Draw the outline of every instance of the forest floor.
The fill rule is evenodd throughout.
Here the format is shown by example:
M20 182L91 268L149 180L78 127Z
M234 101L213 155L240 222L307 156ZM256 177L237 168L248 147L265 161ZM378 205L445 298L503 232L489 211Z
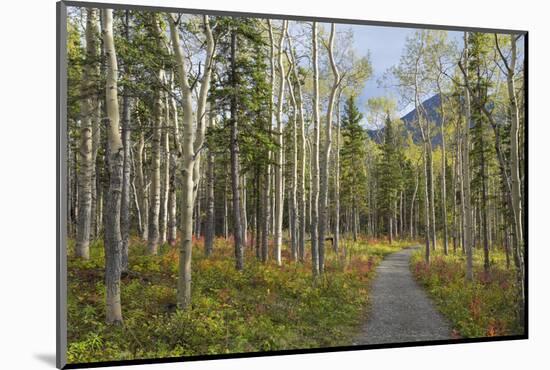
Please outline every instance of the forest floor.
M129 250L129 273L122 275L121 294L124 324L119 326L105 325L104 247L101 240L92 243L88 262L74 258L74 242L70 241L68 251L68 363L175 357L184 356L347 346L351 345L361 325L370 296L369 288L377 266L385 257L411 244L406 241L389 244L385 241L361 239L355 242L343 238L338 256L327 244L325 274L316 280L312 279L309 251L303 264L290 261L287 245L283 250L283 266L278 266L272 259L265 264L257 261L253 248L246 247L244 272L236 271L232 239L216 238L213 256L205 257L203 239L194 240L192 306L186 311L175 310L175 302L179 255L177 247L162 245L157 256L148 255L145 243L138 238L132 237Z
M422 287L417 284L409 267L409 261L413 252L419 247L410 247L394 253L386 257L377 268L375 277L370 290L370 308L367 319L360 334L355 340L355 344L402 343L406 342L431 340L452 339L452 331L448 321L439 313L435 306Z
M490 266L488 272L483 269L483 249L479 247L474 249L473 258L474 281L469 283L465 281L465 254L459 250L455 251L451 250L446 256L440 247L431 251L431 261L428 265L424 259L424 246L413 252L410 261L410 268L413 275L434 301L438 309L451 323L453 330L453 336L467 338L520 335L524 333L523 325L519 319L518 309L518 291L513 264L507 266L505 252L500 248L492 248L490 252Z

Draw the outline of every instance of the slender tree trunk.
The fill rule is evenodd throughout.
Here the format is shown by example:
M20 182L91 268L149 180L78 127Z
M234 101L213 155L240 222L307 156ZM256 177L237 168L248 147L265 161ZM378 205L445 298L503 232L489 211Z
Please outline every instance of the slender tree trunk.
M177 232L177 200L176 187L176 183L177 155L174 153L170 153L169 160L169 167L170 165L169 174L169 182L168 205L168 221L167 240L170 246L176 246Z
M311 192L312 196L311 205L311 233L312 255L312 271L314 276L318 275L320 271L319 258L318 232L319 222L319 138L320 121L319 112L319 83L317 33L317 22L313 22L312 29L312 47L313 79L313 129L312 162L311 174L312 178L312 183Z
M523 241L523 224L522 219L523 215L519 151L520 137L519 128L520 124L519 111L515 86L515 70L517 54L516 35L510 35L511 41L511 59L508 67L507 80L508 93L510 102L511 122L510 166L511 180L513 213L515 221L515 228L514 232L516 241L514 251L517 275L517 281L519 288L519 317L523 323L523 316L525 297L524 286L525 276L523 258L524 253L523 250L524 246Z
M149 212L149 207L147 186L145 180L143 166L144 159L145 139L143 129L141 127L138 141L135 159L136 173L136 179L137 185L136 187L138 200L140 211L142 218L142 229L141 238L144 240L148 240Z
M121 270L124 272L128 270L128 248L130 229L130 189L131 163L130 159L131 145L131 126L130 122L131 116L131 112L129 92L126 86L123 91L124 95L122 101L123 106L122 111L122 141L124 150L123 169L121 204L121 221L120 219L122 245L121 246ZM126 40L129 41L129 11L126 9L125 14L124 30ZM125 79L129 79L129 71L127 66L124 70Z
M161 136L162 158L161 185L161 203L159 221L160 244L164 244L167 240L168 226L168 216L169 212L168 208L170 189L170 145L169 141L170 139L169 135L170 127L170 110L169 99L166 95L164 98L164 125Z
M334 173L335 181L334 199L335 203L334 218L333 247L334 251L338 256L339 250L340 228L340 133L341 129L340 114L340 106L341 94L342 90L339 89L338 97L336 101L336 112L337 126L336 137L335 160L335 175Z
M305 122L303 106L303 96L301 83L298 74L298 68L294 49L292 45L292 41L287 32L290 54L294 67L292 70L296 88L296 101L299 123L299 138L300 146L297 148L300 167L299 175L297 175L297 189L298 193L297 208L298 212L297 217L298 222L297 229L297 242L298 256L300 261L303 262L305 258L306 218L306 203L305 199L306 195L306 190L305 186L306 178L306 143Z
M438 79L438 87L440 99L441 123L441 145L442 161L441 184L441 190L442 214L443 222L442 220L443 232L443 246L445 255L448 255L448 238L447 215L446 173L447 162L446 155L445 125L446 121L446 117L444 108L443 97L442 91Z
M94 168L95 164L93 160L93 131L98 117L94 114L97 103L96 91L94 91L94 82L97 77L97 70L95 61L98 57L98 45L97 38L99 34L97 15L97 9L87 8L86 35L86 62L84 69L82 88L82 93L83 97L81 107L80 150L79 148L80 162L78 178L79 196L76 248L76 256L85 259L89 259L89 248L92 219L95 215L92 212L92 184Z
M234 92L231 97L231 143L230 147L231 161L232 204L233 206L233 232L235 251L236 265L236 269L240 271L244 269L244 257L242 241L242 230L240 205L240 189L239 176L240 172L239 165L238 121L237 112L237 98L236 91L238 85L236 68L237 36L235 29L231 33L231 81Z
M162 99L159 91L156 91L155 94L153 120L154 123L151 147L151 183L149 195L150 195L149 206L150 206L149 215L148 242L148 253L155 256L158 252L158 248L160 236L159 221L160 217L161 193L161 141L163 121L162 110ZM159 70L158 75L158 79L162 81L164 78L164 70ZM152 21L157 24L156 18Z
M183 51L180 43L178 27L175 23L175 19L178 15L169 15L167 20L170 25L170 32L176 63L175 67L182 95L182 104L183 112L182 125L183 129L182 152L182 162L181 166L182 176L181 219L181 240L179 264L179 271L177 291L177 304L179 308L184 309L189 308L191 300L191 275L193 211L193 164L194 160L193 139L193 109L191 91L189 84Z
M209 150L207 160L207 176L206 174L207 182L207 214L205 236L205 253L208 257L213 252L213 248L215 233L215 197L214 193L215 183L215 162L213 150ZM210 117L210 127L214 127L213 114Z
M419 176L418 171L415 171L415 187L412 198L411 202L410 213L410 237L411 239L415 238L414 231L413 221L414 211L414 207L417 193L419 184Z
M332 141L332 126L334 102L340 81L339 72L334 57L333 48L335 32L335 24L332 22L331 31L329 38L328 51L333 77L333 83L328 105L326 118L325 141L323 148L323 154L321 158L320 173L319 217L319 224L318 229L319 239L318 243L319 263L319 271L322 275L324 271L325 257L325 233L327 228L328 214L328 193L329 171L329 163Z
M106 323L122 323L122 317L120 290L121 260L121 242L120 215L123 169L124 151L119 130L119 116L117 90L118 70L113 33L113 11L109 9L102 9L103 28L103 36L107 66L106 71L106 110L109 123L107 132L108 142L108 156L109 176L110 180L108 194L108 201L105 214L105 276L106 298Z
M284 186L283 177L283 157L284 153L283 142L283 128L282 115L285 86L285 70L283 62L283 51L284 37L286 33L287 21L283 21L282 25L281 34L278 45L278 58L279 82L278 101L276 113L276 120L277 124L276 135L277 149L276 153L275 180L275 241L275 257L278 265L282 264L281 256L282 240L283 205Z
M469 137L471 117L470 104L470 93L468 88L465 88L464 92L465 96L464 100L465 116L464 135L462 155L462 164L464 188L464 209L465 217L464 221L465 225L464 246L466 253L466 281L473 281L473 256L472 233L472 215L470 190ZM468 80L468 32L465 32L464 37L464 77L467 82Z
M290 70L287 76L287 81L289 88L289 94L291 98L292 112L290 119L292 123L292 133L291 160L291 176L290 180L291 184L289 191L289 208L289 225L291 249L291 254L293 261L298 261L298 241L297 202L297 179L298 175L297 170L297 164L298 158L297 151L297 119L298 115L297 110L297 102L291 78ZM290 55L287 53L291 70L295 69L294 68Z
M248 234L247 236L248 228L248 224L247 201L247 191L246 182L247 184L246 174L243 174L241 177L241 207L242 232L242 244L245 249L248 244Z
M130 228L130 183L131 163L130 159L131 143L130 106L130 101L127 90L125 87L122 102L123 106L122 113L122 141L124 150L122 186L120 220L121 234L121 268L123 272L128 270L128 247Z

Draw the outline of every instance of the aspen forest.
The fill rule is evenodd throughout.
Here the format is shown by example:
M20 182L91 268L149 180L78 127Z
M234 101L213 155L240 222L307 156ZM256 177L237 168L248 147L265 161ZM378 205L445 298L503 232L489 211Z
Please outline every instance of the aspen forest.
M71 7L67 7L67 148L67 360L72 363L274 351L418 341L523 335L525 328L526 175L525 34L392 27L289 19Z

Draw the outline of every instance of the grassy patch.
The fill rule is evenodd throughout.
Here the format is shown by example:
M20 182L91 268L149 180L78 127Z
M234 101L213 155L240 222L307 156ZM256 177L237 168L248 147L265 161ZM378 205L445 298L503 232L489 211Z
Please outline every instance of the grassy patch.
M486 337L522 334L523 330L517 318L517 291L513 268L506 269L504 253L496 249L491 252L491 261L490 272L486 274L483 270L483 257L482 250L475 250L474 255L474 282L468 284L465 280L465 256L460 254L444 256L441 250L432 253L433 258L429 266L424 262L424 248L414 253L411 262L411 268L417 280L421 282L435 301L439 309L453 324L456 334L463 337Z
M257 262L251 249L246 250L246 269L242 272L235 271L232 245L230 241L216 240L214 255L209 258L204 257L202 240L195 241L193 260L193 279L192 308L186 311L175 310L177 269L179 256L177 248L162 245L158 256L147 256L144 244L137 239L131 239L129 261L130 273L122 278L122 301L124 325L116 327L104 325L104 299L105 289L103 277L104 257L102 242L96 242L91 247L91 257L88 262L73 258L73 243L69 244L68 274L68 363L228 353L349 345L360 323L364 307L368 299L368 282L374 274L374 269L385 255L400 249L408 243L395 243L391 246L376 241L342 242L346 252L337 257L331 250L327 250L326 274L313 283L309 256L304 264L296 264L288 260L288 254L284 254L284 264L280 267L272 262L265 264Z

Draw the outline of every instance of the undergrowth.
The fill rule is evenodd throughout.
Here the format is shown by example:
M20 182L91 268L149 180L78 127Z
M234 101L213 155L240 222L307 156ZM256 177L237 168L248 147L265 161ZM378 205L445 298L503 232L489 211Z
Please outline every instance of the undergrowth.
M257 261L252 250L247 248L245 271L235 271L232 244L230 240L219 239L215 241L214 254L208 258L203 255L203 240L194 240L192 307L184 312L175 308L177 270L179 255L177 247L162 245L157 256L147 256L144 243L133 237L130 243L129 272L123 276L121 285L124 325L112 326L104 324L104 252L101 240L91 244L90 261L77 260L73 255L74 244L70 242L68 261L68 363L249 352L349 345L360 323L368 297L368 282L374 274L374 269L384 256L400 249L408 243L395 241L392 247L382 242L361 240L357 242L342 241L342 252L337 257L331 250L327 250L326 273L320 278L313 282L309 255L304 263L293 263L284 252L283 266L278 266L271 260L266 265Z
M515 283L515 273L513 268L506 269L505 254L496 248L491 251L490 258L491 262L489 272L485 272L483 268L483 250L477 249L474 253L474 282L468 283L465 279L465 256L461 253L445 255L440 249L433 252L429 266L424 259L424 249L422 248L411 257L411 268L417 280L423 284L428 292L434 299L439 309L453 324L456 336L471 338L516 335L523 334L523 329L518 318L517 287Z

